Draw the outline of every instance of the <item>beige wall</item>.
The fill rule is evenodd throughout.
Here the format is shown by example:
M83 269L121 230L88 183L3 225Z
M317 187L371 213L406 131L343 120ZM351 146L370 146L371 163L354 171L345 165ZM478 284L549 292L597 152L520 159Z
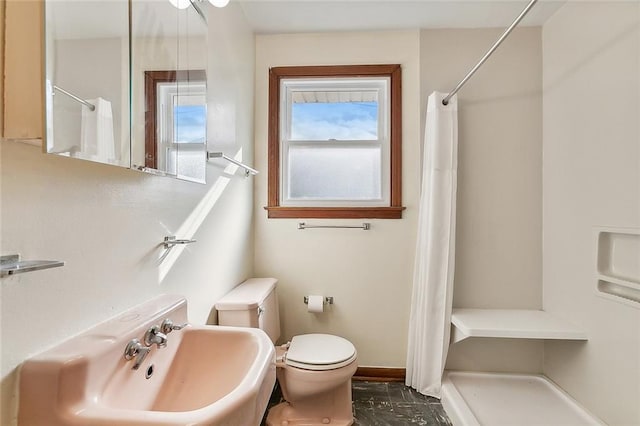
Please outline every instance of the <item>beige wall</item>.
M397 32L258 36L256 70L256 159L260 169L267 169L267 75L270 66L353 63L402 63L403 69L403 201L407 208L401 221L374 220L370 233L339 230L296 230L296 220L266 219L266 175L258 178L256 190L256 275L279 277L285 339L298 333L314 331L340 334L352 340L358 349L361 366L405 367L406 339L415 248L416 216L419 198L420 158L427 95L434 90L447 91L467 71L474 57L480 57L499 34L499 30L427 30L420 32ZM457 257L455 303L458 307L541 308L541 29L525 29L516 32L487 70L480 72L461 95ZM542 342L470 340L456 345L451 353L450 368L485 369L496 371L542 371ZM307 314L302 299L305 294L322 294L335 297L336 303L330 312L321 315ZM350 223L345 220L332 223Z
M149 176L114 167L40 154L40 148L12 141L2 141L1 198L2 255L19 251L25 258L65 259L64 268L2 278L0 325L2 329L2 424L13 425L15 367L27 357L159 293L182 293L188 297L192 322L206 322L211 305L231 287L249 275L278 277L284 338L310 331L344 335L357 345L362 366L404 367L405 363L425 102L431 90L448 91L496 38L501 30L435 30L362 33L257 36L255 41L237 4L211 14L210 83L217 96L209 105L212 148L233 154L242 149L243 159L262 171L254 180L239 176L227 181L218 162L209 164L207 186ZM589 343L469 339L452 347L448 367L456 369L543 372L611 425L630 425L640 423L640 310L596 296L594 226L640 227L640 82L640 6L636 3L567 3L542 29L518 28L460 93L460 146L455 307L543 308L585 326L589 334ZM403 201L407 209L402 220L372 220L372 230L297 230L297 220L266 219L267 121L267 77L269 66L342 63L401 63L403 67ZM23 99L39 98L39 64L27 59L40 57L32 39L8 44L6 71L15 91L6 93L6 127L13 138L41 136L39 109ZM198 242L158 265L159 242L169 233L196 237ZM334 295L335 305L324 315L307 314L301 298L308 294ZM6 30L33 27L36 15L16 11ZM255 136L253 128L255 83Z
M353 342L359 353L359 364L363 366L404 367L414 251L419 177L419 89L419 31L394 32L256 36L256 121L255 152L257 169L267 171L267 127L268 71L271 66L394 63L402 64L403 103L403 203L407 207L402 220L365 220L372 223L371 231L337 229L297 231L297 220L267 218L263 208L266 204L266 172L257 176L255 198L255 272L257 276L272 276L279 279L279 294L284 340L303 332L325 332L344 336ZM322 314L308 314L302 297L309 294L319 294L335 297L335 303L329 312ZM308 223L359 224L364 221L308 219Z
M2 392L0 425L14 425L16 368L23 360L101 321L162 293L184 294L188 299L190 320L195 323L207 322L212 305L232 287L251 275L253 259L252 215L253 181L239 173L231 178L222 173L225 165L210 163L207 168L208 185L202 185L148 175L117 167L43 154L39 147L5 139L1 143L1 254L19 253L26 259L60 259L66 262L65 267L1 278L1 303L2 349L1 364ZM210 71L222 76L214 81L232 95L218 99L219 106L237 112L237 127L232 128L233 140L227 142L228 153L233 154L242 149L245 157L251 158L253 146L254 39L239 8L233 3L225 9L213 8L210 18L212 38ZM176 250L162 263L158 262L163 236L195 237L198 243ZM31 106L30 116L38 116L41 112ZM6 63L20 70L20 63Z
M541 126L542 103L541 92L541 28L518 28L511 35L459 93L459 153L454 308L508 308L541 309ZM421 72L422 118L427 96L435 90L445 92L453 88L475 62L500 35L501 29L485 29L457 30L422 30L421 35ZM495 339L470 339L451 346L447 368L471 370L540 372L542 368L542 342Z
M595 226L640 228L640 5L636 2L568 2L543 27L544 73L544 138L543 259L544 309L580 324L586 329L589 339L586 343L558 342L546 341L545 348L544 373L610 425L640 425L640 310L637 303L621 303L597 296Z

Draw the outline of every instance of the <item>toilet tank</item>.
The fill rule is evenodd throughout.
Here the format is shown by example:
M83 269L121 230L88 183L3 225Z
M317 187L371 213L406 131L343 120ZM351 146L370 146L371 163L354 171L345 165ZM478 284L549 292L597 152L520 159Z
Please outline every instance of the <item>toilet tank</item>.
M275 289L277 280L273 278L251 278L238 285L215 304L218 314L218 325L259 328L266 332L274 344L280 336L280 326L278 302Z

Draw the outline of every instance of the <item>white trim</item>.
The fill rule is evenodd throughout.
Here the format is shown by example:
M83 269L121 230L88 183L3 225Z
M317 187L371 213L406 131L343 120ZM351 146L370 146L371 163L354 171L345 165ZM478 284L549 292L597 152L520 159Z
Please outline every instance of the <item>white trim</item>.
M391 102L391 77L369 77L327 78L319 77L311 79L286 78L281 80L279 106L281 112L279 125L280 129L280 174L279 178L280 194L279 205L287 207L381 207L390 205L391 181L391 130L390 126ZM373 91L377 92L378 105L377 130L378 139L370 140L336 140L336 144L331 144L332 149L340 148L373 147L380 148L380 189L381 197L369 200L312 198L304 199L297 198L293 199L288 196L290 192L289 177L289 152L291 147L309 146L323 149L317 142L322 142L325 147L327 140L300 140L292 139L291 131L292 127L291 119L294 94L302 91L311 92L340 92Z

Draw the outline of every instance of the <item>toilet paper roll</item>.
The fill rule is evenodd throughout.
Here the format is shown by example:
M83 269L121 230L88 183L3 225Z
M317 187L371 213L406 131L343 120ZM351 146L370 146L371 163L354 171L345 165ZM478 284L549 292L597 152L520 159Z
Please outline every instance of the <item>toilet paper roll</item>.
M308 298L308 312L315 313L322 313L324 309L324 297L319 295L309 295Z

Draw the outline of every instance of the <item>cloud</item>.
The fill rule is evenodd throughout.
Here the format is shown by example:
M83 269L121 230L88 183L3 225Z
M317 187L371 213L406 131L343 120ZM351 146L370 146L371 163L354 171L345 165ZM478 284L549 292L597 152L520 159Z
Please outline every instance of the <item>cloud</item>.
M175 110L175 139L180 142L185 143L203 143L206 138L206 107L203 105L186 105L181 106L177 106Z
M297 103L293 105L292 114L292 140L327 140L331 139L344 140L370 140L378 138L378 104L374 102L354 102L350 103Z

